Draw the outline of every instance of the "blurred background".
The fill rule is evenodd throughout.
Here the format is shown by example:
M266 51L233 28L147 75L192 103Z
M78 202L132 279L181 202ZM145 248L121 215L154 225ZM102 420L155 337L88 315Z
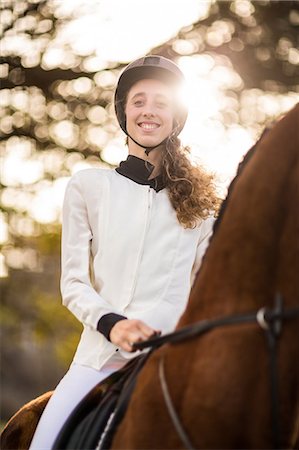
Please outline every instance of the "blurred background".
M149 53L162 55L177 61L186 76L184 99L189 104L190 114L180 140L192 148L192 159L216 174L220 193L223 197L229 182L234 175L238 162L260 135L265 125L292 108L299 99L299 1L244 0L228 1L199 0L68 0L2 0L0 13L1 41L0 81L1 185L0 239L1 331L1 417L4 422L23 404L55 386L69 366L81 332L81 326L66 308L62 307L59 289L61 208L66 184L72 174L85 167L114 167L127 156L124 137L117 124L112 103L114 88L121 69L133 59Z

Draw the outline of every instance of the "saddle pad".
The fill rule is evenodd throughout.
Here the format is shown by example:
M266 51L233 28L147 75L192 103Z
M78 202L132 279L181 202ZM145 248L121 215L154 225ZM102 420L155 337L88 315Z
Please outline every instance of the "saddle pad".
M112 374L92 389L81 401L74 410L62 428L51 450L59 450L70 449L74 450L103 449L109 449L111 445L112 439L117 427L124 415L130 398L134 388L138 374L151 352L146 352L131 360L122 368L118 371Z

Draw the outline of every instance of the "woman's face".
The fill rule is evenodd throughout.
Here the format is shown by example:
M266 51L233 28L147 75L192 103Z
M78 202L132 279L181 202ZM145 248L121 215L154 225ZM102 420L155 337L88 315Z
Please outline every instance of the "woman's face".
M147 146L155 146L161 142L170 135L173 127L174 114L173 99L173 91L164 83L155 79L143 79L135 83L128 92L125 110L126 116L126 126L128 134L141 144Z

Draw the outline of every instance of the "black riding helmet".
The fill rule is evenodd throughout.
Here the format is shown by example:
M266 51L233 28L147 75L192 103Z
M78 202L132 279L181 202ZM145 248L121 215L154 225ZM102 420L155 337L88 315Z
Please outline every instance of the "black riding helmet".
M152 147L144 146L137 142L130 136L128 134L126 127L125 105L127 93L130 89L137 81L148 78L152 78L164 81L169 85L169 84L173 85L174 89L179 87L184 82L184 78L183 74L177 65L173 62L165 57L154 55L150 55L138 59L129 64L120 75L115 93L114 102L117 119L123 131L136 143L140 146L146 149L146 154L166 141L166 139L157 145ZM187 109L179 100L176 107L174 125L172 135L176 136L180 133L184 126L187 118Z

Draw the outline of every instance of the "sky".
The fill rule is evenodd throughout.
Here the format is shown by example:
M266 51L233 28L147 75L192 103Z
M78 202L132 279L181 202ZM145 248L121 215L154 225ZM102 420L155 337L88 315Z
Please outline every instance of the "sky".
M151 0L151 2L145 2L138 0L90 0L85 2L82 7L82 0L67 0L53 2L58 6L58 13L63 15L75 10L77 5L82 8L82 12L77 14L79 17L71 22L66 28L65 37L71 36L73 48L89 55L93 50L104 59L124 62L128 62L147 52L153 47L167 40L176 34L179 29L192 23L206 14L211 0L185 0L182 7L182 0ZM84 29L84 33L77 32Z

